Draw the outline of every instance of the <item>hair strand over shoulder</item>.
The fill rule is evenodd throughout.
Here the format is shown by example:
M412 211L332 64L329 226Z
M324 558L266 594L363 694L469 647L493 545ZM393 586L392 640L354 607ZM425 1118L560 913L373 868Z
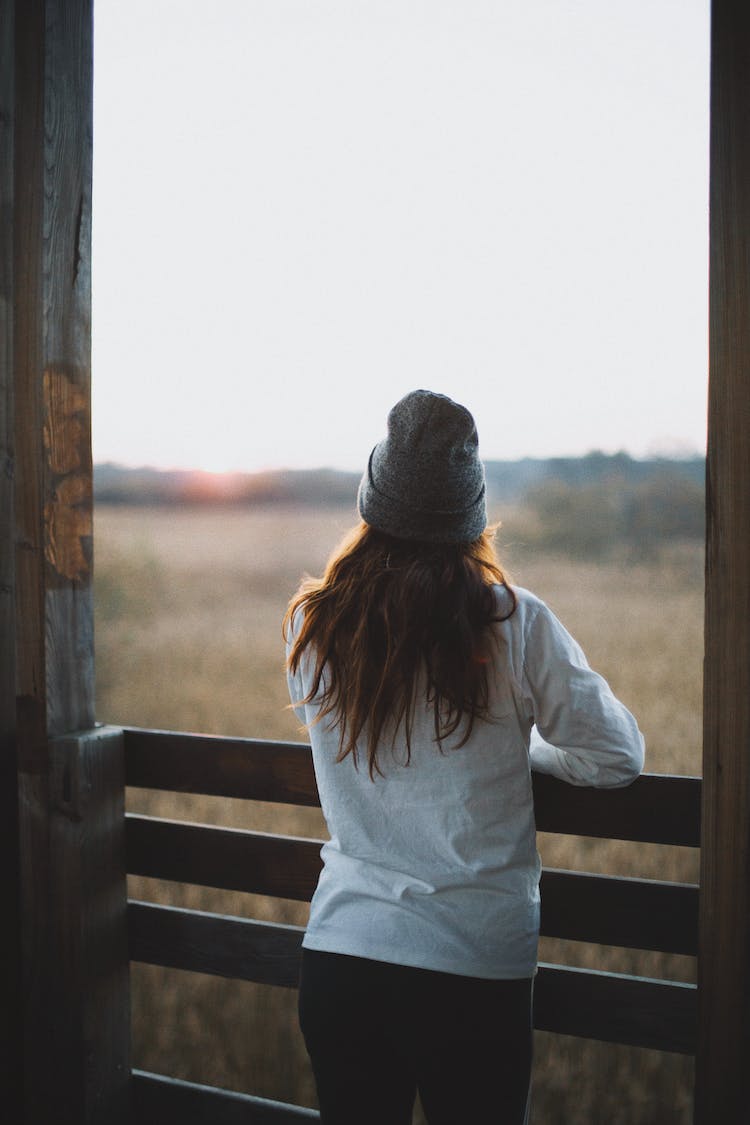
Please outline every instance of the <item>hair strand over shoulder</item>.
M321 579L306 578L291 601L284 620L284 633L291 638L287 667L295 674L308 648L314 661L311 685L303 703L315 699L319 709L316 721L331 718L339 733L339 762L351 754L356 765L358 744L364 742L370 777L380 772L377 752L387 738L393 743L397 731L403 730L406 764L410 759L414 711L418 690L425 690L428 703L432 703L436 743L456 733L463 720L467 719L460 746L470 737L475 718L487 712L491 625L515 612L516 600L500 566L494 547L494 529L487 529L472 543L445 544L417 543L385 535L362 521L335 550ZM504 585L512 598L510 611L499 617L493 585Z

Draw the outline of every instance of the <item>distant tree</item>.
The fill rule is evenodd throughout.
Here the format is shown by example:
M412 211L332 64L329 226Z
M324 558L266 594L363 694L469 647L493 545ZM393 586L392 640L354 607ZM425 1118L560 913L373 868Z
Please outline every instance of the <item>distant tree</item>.
M627 503L625 535L633 543L649 548L666 539L701 539L705 534L705 489L695 482L670 472L666 472L645 482L634 490Z
M577 557L602 558L618 547L626 546L639 553L653 553L661 543L673 540L693 540L702 538L704 533L704 490L697 482L677 473L667 470L656 472L642 481L625 480L614 475L609 479L577 486L557 479L539 483L527 491L525 504L537 519L536 540L540 547Z
M527 495L526 503L536 517L538 524L538 543L545 548L579 557L599 558L606 554L614 541L622 537L622 503L617 491L609 486L599 484L575 486L555 479L533 487Z

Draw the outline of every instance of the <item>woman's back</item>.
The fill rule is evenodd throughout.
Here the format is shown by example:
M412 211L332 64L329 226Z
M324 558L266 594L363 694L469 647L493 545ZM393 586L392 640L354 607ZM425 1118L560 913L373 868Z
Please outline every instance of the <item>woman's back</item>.
M299 1016L316 1075L323 1125L408 1125L417 1087L431 1125L458 1125L471 1120L519 1125L524 1120L531 1058L531 986L536 967L540 904L531 771L537 769L577 785L626 785L643 767L643 741L633 718L588 664L580 648L548 608L531 593L507 585L486 526L485 487L474 422L467 410L441 395L419 390L401 400L390 412L387 437L374 448L357 497L362 522L332 557L322 579L304 582L286 614L287 664L291 701L309 731L321 803L330 834L303 944Z
M499 620L492 626L486 714L476 718L466 739L465 723L440 744L436 741L432 703L422 691L414 708L408 765L404 731L397 728L380 747L377 776L370 778L363 754L338 761L339 732L331 720L318 723L315 699L298 711L309 725L321 803L332 838L322 851L325 866L313 903L304 946L471 976L506 978L529 976L535 972L539 909L539 860L536 849L529 742L541 683L545 686L545 709L557 717L555 737L566 744L566 781L577 767L591 784L625 784L640 771L640 740L633 719L589 668L578 649L543 603L526 591L515 590L516 611L507 617L510 596L504 587L494 587ZM573 730L561 728L570 712L568 688L572 673L580 705L585 693L593 705L591 719L576 713ZM311 687L312 661L307 660L289 680L292 700L304 700ZM548 758L551 748L534 739L541 755ZM558 638L555 652L550 650L549 635Z

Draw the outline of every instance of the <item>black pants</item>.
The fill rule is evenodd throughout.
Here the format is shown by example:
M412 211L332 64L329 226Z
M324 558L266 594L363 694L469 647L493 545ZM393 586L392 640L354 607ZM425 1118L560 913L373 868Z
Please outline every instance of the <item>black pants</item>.
M480 979L303 949L299 1004L300 1022L316 1080L323 1125L410 1125L417 1089L430 1125L524 1125L532 1057L531 980Z

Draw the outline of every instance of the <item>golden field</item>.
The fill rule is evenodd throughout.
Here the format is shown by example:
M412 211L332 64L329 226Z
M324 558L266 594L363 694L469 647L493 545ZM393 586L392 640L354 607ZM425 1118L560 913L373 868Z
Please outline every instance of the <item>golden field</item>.
M332 546L353 521L343 509L162 509L99 506L96 511L96 620L98 720L110 723L300 741L305 737L287 708L280 619L303 571L319 573ZM535 553L531 526L521 513L510 513L500 536L500 552L513 580L543 597L582 644L590 660L637 716L647 742L649 772L700 773L703 580L701 546L672 544L641 559L631 553L605 563L573 561ZM311 1106L315 1092L296 1023L296 995L291 991L136 965L133 969L134 1066ZM692 1061L678 1056L537 1034L533 1111L534 1125L681 1125L690 1121ZM698 857L692 850L548 836L539 839L546 865L696 882ZM214 798L129 791L129 809L205 822L320 837L325 831L318 811ZM301 904L133 878L131 896L228 913L304 924L306 909ZM540 959L681 980L693 980L693 959L543 939Z

